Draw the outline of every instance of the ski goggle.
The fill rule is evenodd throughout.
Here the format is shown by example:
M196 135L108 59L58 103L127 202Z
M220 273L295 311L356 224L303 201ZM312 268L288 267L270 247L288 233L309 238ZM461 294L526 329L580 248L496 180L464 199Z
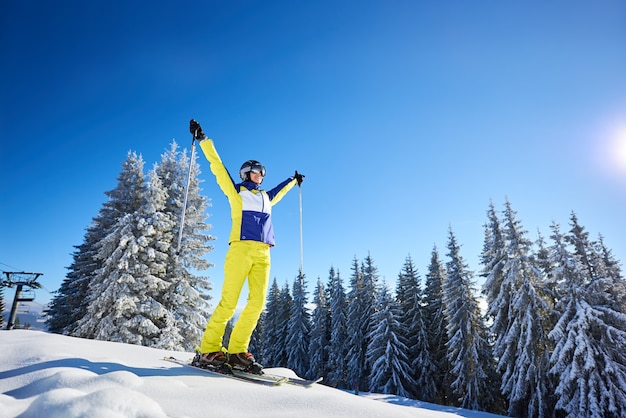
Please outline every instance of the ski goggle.
M264 177L266 173L266 170L264 166L259 164L258 165L254 165L250 167L250 172L255 174L259 174Z

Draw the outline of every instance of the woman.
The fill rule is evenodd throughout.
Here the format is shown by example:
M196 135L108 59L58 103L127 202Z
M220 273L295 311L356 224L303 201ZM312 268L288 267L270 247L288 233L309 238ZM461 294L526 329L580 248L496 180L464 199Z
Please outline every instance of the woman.
M294 176L284 181L270 191L264 191L260 187L266 173L264 166L255 160L249 160L243 163L239 171L241 183L235 183L222 162L211 139L207 138L199 124L194 120L190 120L190 130L200 142L200 146L208 161L219 186L227 197L231 208L232 227L229 238L229 246L224 265L224 279L221 298L208 323L193 363L200 366L220 369L232 367L254 373L261 373L262 366L256 362L253 355L247 351L251 337L265 304L270 272L270 249L274 244L274 236L271 218L271 207L280 201L285 194L296 184L301 185L304 176L296 171ZM249 294L247 303L232 331L227 350L221 345L226 325L233 315L244 283L247 277Z

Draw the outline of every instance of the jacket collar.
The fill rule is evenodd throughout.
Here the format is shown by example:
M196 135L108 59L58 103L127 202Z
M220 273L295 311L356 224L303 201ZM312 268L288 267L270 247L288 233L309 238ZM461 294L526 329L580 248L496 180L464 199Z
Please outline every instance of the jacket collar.
M261 189L260 184L257 184L251 181L245 181L239 184L249 190L259 190Z

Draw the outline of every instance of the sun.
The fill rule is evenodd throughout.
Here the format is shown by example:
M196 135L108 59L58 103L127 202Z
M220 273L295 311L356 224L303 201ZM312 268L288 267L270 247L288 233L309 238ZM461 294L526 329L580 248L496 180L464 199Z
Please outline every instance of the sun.
M620 173L626 173L626 126L620 129L614 139L611 149L611 156L613 161L617 168Z
M605 177L626 185L626 124L621 116L618 122L614 120L610 123L605 123L603 127L594 135L595 140L593 148L589 148L590 156L594 162L594 166L598 173Z

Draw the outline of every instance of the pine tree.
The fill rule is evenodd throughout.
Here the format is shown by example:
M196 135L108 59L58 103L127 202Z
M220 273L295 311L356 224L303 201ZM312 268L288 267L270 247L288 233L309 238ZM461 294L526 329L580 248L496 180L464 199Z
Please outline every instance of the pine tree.
M505 217L504 236L507 252L506 261L502 267L500 289L492 292L497 297L491 302L509 313L505 323L498 323L501 329L492 329L495 339L493 351L498 361L497 370L502 373L501 391L508 398L509 404L508 412L510 416L529 417L542 417L549 416L552 410L549 400L552 391L548 378L550 342L546 334L544 320L550 316L550 305L539 295L542 284L542 273L533 260L531 252L532 242L526 238L526 232L516 218L516 213L507 200L505 207Z
M347 341L347 301L342 279L338 270L335 275L335 270L331 267L329 274L328 286L330 295L330 307L331 333L330 338L328 376L324 381L328 386L344 389L348 388L347 381L347 365L346 358L348 350Z
M364 334L363 349L364 356L366 354L371 338L371 330L374 325L372 322L372 315L376 312L378 297L379 296L378 281L379 276L377 267L375 267L373 259L369 253L363 263L361 270L363 274L363 287L361 296L363 309L363 332ZM369 377L372 372L372 363L365 358L364 367L362 371L365 378L364 381L365 385L363 390L369 390Z
M309 370L309 354L311 321L310 314L307 308L308 301L306 288L307 286L304 273L300 271L298 276L294 282L293 289L293 302L287 329L287 366L295 372L299 376L306 377Z
M87 314L88 287L97 270L102 267L103 261L96 256L102 241L109 233L119 219L126 215L136 212L142 204L145 191L145 176L143 171L144 163L141 157L134 152L129 152L126 159L122 164L122 168L115 189L105 192L109 200L104 203L97 216L93 219L92 224L87 230L83 242L73 254L73 262L66 277L49 306L47 325L50 332L72 334L76 324Z
M230 337L232 333L232 331L234 327L235 320L234 318L230 318L227 322L225 327L223 336L222 341L222 346L224 347L228 347L230 341Z
M574 256L582 265L590 287L589 295L594 299L589 301L595 305L606 306L614 310L624 313L624 302L626 302L626 286L621 274L619 263L613 257L611 253L604 245L602 235L596 243L589 240L589 235L579 223L576 215L571 213L571 230L566 239L575 249Z
M328 373L328 368L330 336L330 312L325 287L318 277L317 285L314 292L313 298L313 302L315 306L311 319L309 354L309 369L307 376L312 379L320 377L326 377Z
M266 364L266 360L264 356L266 344L270 344L269 340L266 340L264 336L266 332L266 318L267 314L266 311L263 311L260 316L256 327L251 335L251 339L249 345L248 351L254 355L256 362L262 364Z
M373 326L368 334L368 344L366 356L366 362L372 365L372 372L370 376L370 390L378 393L393 394L405 397L411 397L411 390L404 385L415 385L412 381L406 378L410 373L411 366L407 355L408 349L406 345L404 336L406 331L399 319L402 315L401 309L391 296L385 284L381 289L377 302L377 310L373 313L371 318Z
M545 335L555 326L559 314L556 309L556 305L560 297L557 288L557 284L553 278L553 272L555 268L553 264L551 251L541 233L538 233L538 238L536 241L537 251L531 256L535 264L539 269L543 279L538 290L548 305L549 309L550 315L543 319Z
M535 243L536 243L537 249L533 256L536 264L540 270L542 274L542 276L547 278L549 276L553 269L551 262L550 249L548 248L544 238L542 234L538 230L538 238Z
M371 370L371 366L366 359L366 352L369 341L368 337L371 324L371 317L375 309L377 297L377 285L378 273L369 254L364 263L360 267L356 256L353 262L353 273L350 280L351 288L347 296L348 306L347 323L347 341L348 351L347 355L348 381L349 387L357 391L362 390L367 391L369 386L369 377Z
M484 234L483 249L481 253L481 263L483 267L480 275L485 279L482 289L487 305L485 316L488 323L490 323L488 341L492 345L499 335L506 332L509 320L509 311L512 295L503 283L505 277L504 268L509 260L503 227L496 211L494 204L491 200L487 214L488 221L484 226ZM508 403L501 391L496 388L502 387L502 379L496 366L485 371L490 375L488 379L491 384L494 395L494 404L492 411L504 413L508 408Z
M621 277L605 277L607 270L602 257L588 240L588 235L573 214L570 233L565 237L560 233L558 226L553 225L553 252L555 269L554 274L562 295L557 307L562 313L559 320L549 336L556 344L550 360L552 365L551 373L559 380L554 393L557 397L556 410L572 416L619 416L626 408L626 355L621 347L626 347L626 314L616 309L615 298L610 290L611 282L624 281ZM574 248L573 252L568 251L567 242Z
M506 286L509 284L503 286L504 276L503 270L508 260L508 255L501 223L497 215L493 202L490 202L489 210L487 211L488 223L485 227L485 235L481 257L481 264L484 266L480 276L486 278L481 292L486 296L487 308L487 315L491 320L491 330L492 334L501 334L507 329L509 314L508 310L511 304L510 301L512 294Z
M370 254L368 254L364 261L362 269L363 275L364 295L367 310L365 312L368 319L370 318L375 311L376 302L379 296L378 281L379 277L378 272L378 268L374 265L374 261Z
M283 330L282 335L279 340L285 346L287 345L288 331L288 325L290 321L293 310L294 300L291 289L288 282L286 280L280 293L280 303L279 320L278 324L279 328ZM287 353L285 353L285 358L287 357Z
M264 313L264 326L262 332L262 340L266 342L263 346L262 356L266 366L276 367L282 364L286 356L284 342L284 328L281 328L281 314L282 310L281 291L275 277L269 290L267 298L266 307ZM280 343L282 340L283 344Z
M90 282L87 315L80 319L74 332L77 336L170 349L181 349L183 340L176 326L175 318L163 303L164 295L171 291L170 283L163 279L169 258L167 252L172 241L174 222L164 211L166 192L156 172L152 170L142 205L139 210L118 220L107 237L103 241L96 258L103 260L103 265Z
M446 348L448 339L447 332L447 325L445 313L445 305L443 299L443 287L446 277L445 266L441 260L436 246L434 246L431 255L424 291L423 304L423 319L426 326L429 352L433 363L433 370L422 369L422 375L424 379L429 379L435 384L435 393L432 399L424 398L423 400L445 405L449 405L451 383L449 371L449 365L446 354Z
M619 261L615 259L611 251L605 246L603 236L599 235L598 241L593 244L595 250L599 257L600 262L599 277L605 278L605 280L596 282L602 284L605 291L599 293L603 295L607 304L610 308L626 314L626 282L622 275ZM611 292L605 292L608 288Z
M211 229L206 220L207 198L200 194L200 169L197 161L190 161L185 152L179 152L177 143L173 141L169 150L162 154L160 162L154 168L166 191L166 198L163 212L174 221L175 231L179 231L184 203L185 188L189 179L187 194L187 206L185 212L185 218L180 251L177 247L178 236L174 233L169 243L167 269L163 279L171 284L171 291L164 297L163 304L173 315L178 329L183 338L183 349L192 351L202 336L208 317L208 293L211 287L207 277L196 274L213 266L202 256L213 249L208 244L215 238L202 232ZM191 172L189 177L189 165L191 164Z
M448 254L450 260L447 264L447 274L444 284L444 298L448 337L447 352L447 358L451 365L450 373L453 378L451 388L459 407L476 410L484 410L493 400L487 384L488 376L486 369L490 365L485 363L491 358L488 348L486 328L482 322L478 304L473 286L472 275L460 254L460 248L451 229L449 233Z
M147 274L142 280L166 282L156 287L168 287L168 292L151 295L157 303L151 305L154 310L164 309L168 314L162 314L157 322L162 334L158 341L152 340L151 345L191 349L200 337L206 324L207 292L210 288L207 278L191 273L190 269L203 270L211 265L200 257L211 249L206 244L214 238L201 232L210 228L205 222L206 198L199 195L198 163L188 161L186 155L178 152L174 142L169 152L165 153L151 175L150 184L146 184L142 159L134 153L129 153L119 177L117 188L107 194L109 198L88 230L82 245L77 248L70 271L50 307L48 323L50 330L78 336L92 336L94 332L83 325L94 318L84 318L92 315L94 307L88 305L101 296L95 288L102 285L108 270L124 276L127 280ZM179 254L176 250L174 232L180 224L184 189L189 165L192 164L189 186L189 208L186 218L183 245ZM129 251L142 249L148 252L140 262L150 266L141 273L137 270L140 263L129 256L121 256L119 245L130 241L135 247ZM111 257L114 253L135 264L127 267L127 271L111 265ZM139 299L127 305L125 309L150 309L145 306L138 307ZM118 283L121 291L123 279ZM82 331L75 330L79 326L83 326ZM153 256L159 259L149 261ZM164 267L154 267L157 263ZM131 222L140 222L133 226Z
M347 345L348 349L347 356L347 375L349 388L353 389L357 392L361 390L367 390L369 378L369 374L366 371L366 360L365 356L367 347L367 342L366 337L370 321L369 315L372 305L366 306L370 299L366 297L366 293L364 281L364 275L356 257L353 260L352 270L353 272L350 279L350 290L347 295L348 308L347 313Z
M274 346L274 350L270 353L273 357L273 361L268 363L276 367L288 367L289 349L288 351L289 325L294 303L288 283L285 283L278 296L278 302L276 308L275 318L273 327L275 333L272 342Z
M66 276L49 305L49 314L46 320L47 327L50 332L62 334L70 334L79 319L85 316L87 306L85 302L88 291L89 282L99 265L98 261L94 259L95 248L100 238L99 224L95 221L86 233L83 244L75 246L76 250L73 254L73 261Z
M406 354L409 361L410 368L404 372L404 386L412 398L426 400L433 400L437 389L433 376L435 366L432 359L428 344L428 331L423 318L422 295L418 272L409 254L397 279L396 298L401 314L398 318L403 333L400 337L407 348Z

